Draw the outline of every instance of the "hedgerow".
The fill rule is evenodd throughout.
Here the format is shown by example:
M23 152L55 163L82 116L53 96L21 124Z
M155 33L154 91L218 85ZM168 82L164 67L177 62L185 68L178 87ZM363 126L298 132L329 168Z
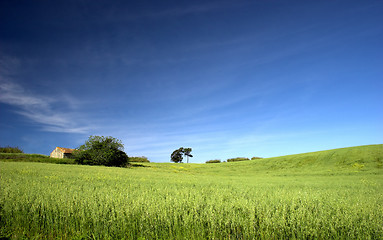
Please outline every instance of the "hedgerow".
M233 162L242 161L246 161L251 160L249 158L241 157L236 157L238 158L233 158L227 159L227 162Z
M221 163L221 160L217 160L219 159L215 160L209 160L205 162L207 163Z

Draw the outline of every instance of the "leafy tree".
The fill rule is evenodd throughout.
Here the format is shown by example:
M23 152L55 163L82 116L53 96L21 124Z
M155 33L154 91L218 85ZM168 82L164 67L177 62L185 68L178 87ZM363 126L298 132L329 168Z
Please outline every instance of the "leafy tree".
M128 157L124 151L123 152L124 147L121 141L117 139L112 137L96 136L90 136L88 140L84 144L77 148L77 151L74 152L74 157L76 162L80 164L91 165L119 166L125 166L128 162Z
M171 155L171 161L176 162L174 163L179 163L183 161L183 156L184 154L187 158L187 162L189 162L189 157L194 157L190 154L192 150L191 148L184 148L182 147L174 151Z
M183 152L184 154L187 158L187 163L189 163L189 157L193 157L194 156L190 154L192 150L192 148L185 148L183 149L184 151Z
M88 150L102 147L106 147L112 149L116 149L122 151L124 150L124 147L121 140L119 140L110 136L106 137L102 136L90 136L88 140L82 145L77 149L80 150Z
M182 162L183 158L183 148L179 148L181 149L178 149L174 151L173 152L171 155L171 161L172 161L176 163L178 163Z

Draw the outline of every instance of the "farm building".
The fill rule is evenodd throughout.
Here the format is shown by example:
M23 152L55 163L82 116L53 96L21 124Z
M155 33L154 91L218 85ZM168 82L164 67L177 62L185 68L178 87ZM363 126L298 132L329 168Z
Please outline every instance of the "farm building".
M55 158L71 158L72 156L72 154L75 149L65 148L59 147L57 147L51 152L50 157Z

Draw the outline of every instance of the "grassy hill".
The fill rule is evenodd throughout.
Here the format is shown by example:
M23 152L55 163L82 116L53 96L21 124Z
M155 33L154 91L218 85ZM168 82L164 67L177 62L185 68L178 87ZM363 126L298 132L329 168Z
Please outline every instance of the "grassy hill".
M160 169L166 171L200 173L207 173L224 171L225 172L237 172L242 174L246 173L249 174L262 172L267 173L286 171L293 172L312 171L310 172L331 171L368 171L372 170L383 169L383 143L376 145L369 145L352 147L290 155L277 157L257 159L252 161L230 162L225 162L213 164L185 164L163 163L143 163L138 165ZM0 161L19 162L38 162L47 163L74 164L74 159L62 159L50 158L49 156L38 154L12 153L0 153Z
M240 162L208 164L140 163L142 167L120 168L113 167L53 164L30 162L6 162L5 155L0 163L0 238L11 239L383 239L383 174L382 161L383 145L371 145ZM50 160L49 158L36 156L36 159Z
M330 170L328 171L337 170L364 170L362 171L373 170L383 168L383 144L377 145L370 145L344 148L322 151L299 154L276 157L233 163L221 163L221 165L225 164L229 167L245 168L249 171L265 171L286 170L293 171L308 170L315 171Z
M236 176L234 175L249 176L263 174L282 174L286 173L293 174L337 174L364 171L362 172L375 172L383 169L383 144L377 145L370 145L344 148L322 151L298 154L277 157L258 159L249 161L233 162L226 162L211 164L185 164L163 163L148 163L142 164L145 166L168 172L198 174Z

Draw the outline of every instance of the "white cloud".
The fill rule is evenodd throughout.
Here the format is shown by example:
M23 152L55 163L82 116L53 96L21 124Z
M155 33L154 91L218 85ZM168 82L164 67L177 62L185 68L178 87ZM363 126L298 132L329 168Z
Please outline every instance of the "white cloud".
M36 108L44 109L49 107L49 103L53 100L50 99L28 95L22 87L14 83L5 81L6 80L1 79L0 82L0 102L20 107L25 109Z
M42 96L27 91L20 85L5 79L1 74L0 79L0 103L8 104L16 108L16 113L25 117L31 121L40 125L41 125L43 131L55 132L78 133L86 133L90 128L82 125L74 119L79 119L79 114L70 110L75 105L75 101L69 97L59 98L62 100L56 100L50 97ZM61 112L55 111L53 107L54 104L61 104L62 108L68 111ZM0 72L4 74L4 71Z
M84 121L80 121L83 117L81 113L74 110L77 110L81 104L74 98L68 95L61 96L54 98L51 96L44 96L27 89L15 81L13 77L15 72L17 72L21 64L19 60L15 58L4 55L0 57L0 103L6 104L14 107L15 108L14 112L28 119L32 122L39 125L43 131L54 132L77 133L86 133L91 127ZM57 111L57 106L60 106L60 111Z

